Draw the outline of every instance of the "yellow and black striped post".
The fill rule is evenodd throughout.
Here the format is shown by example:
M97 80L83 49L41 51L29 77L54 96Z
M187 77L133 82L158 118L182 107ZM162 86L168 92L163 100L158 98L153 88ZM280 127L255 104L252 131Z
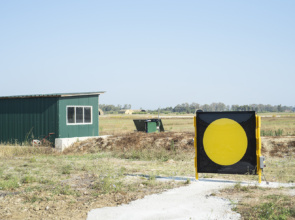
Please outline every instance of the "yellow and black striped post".
M260 163L261 149L261 138L260 133L261 121L261 117L257 115L256 116L256 148L257 164L257 173L259 177L259 184L261 183L261 179L262 171L260 167Z
M196 116L194 116L194 121L195 133L194 140L195 156L195 172L196 170L195 175L196 180L198 180L198 176L197 165L197 129Z

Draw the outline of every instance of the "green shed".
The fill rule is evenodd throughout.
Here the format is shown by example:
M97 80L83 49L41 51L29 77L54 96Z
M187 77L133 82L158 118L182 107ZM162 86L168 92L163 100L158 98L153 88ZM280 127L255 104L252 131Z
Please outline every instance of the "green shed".
M34 139L41 140L45 138L51 141L57 149L62 150L77 140L82 140L91 137L99 136L98 123L99 110L98 106L99 104L98 97L105 92L90 92L86 93L72 93L50 94L36 95L14 96L0 97L0 143L17 143L22 144L25 142L31 141Z

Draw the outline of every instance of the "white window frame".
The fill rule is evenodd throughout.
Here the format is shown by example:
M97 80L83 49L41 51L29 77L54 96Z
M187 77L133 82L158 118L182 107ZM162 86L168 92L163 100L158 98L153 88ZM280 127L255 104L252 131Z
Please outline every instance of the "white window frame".
M70 105L66 106L66 124L69 125L88 125L93 124L93 110L92 106L86 106L82 105L84 106L76 105ZM76 108L83 108L83 122L81 123L76 123ZM74 113L74 118L75 122L73 123L69 123L68 120L68 108L69 108L71 107L75 108ZM91 117L90 120L92 121L85 123L84 120L84 108L90 108L91 113Z

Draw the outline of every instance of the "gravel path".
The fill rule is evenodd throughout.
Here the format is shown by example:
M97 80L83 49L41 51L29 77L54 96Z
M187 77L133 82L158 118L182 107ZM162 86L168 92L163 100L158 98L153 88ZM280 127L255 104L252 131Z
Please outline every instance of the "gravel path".
M193 182L187 186L169 190L163 193L147 196L141 200L137 200L127 204L116 207L108 207L91 210L88 214L88 220L94 220L98 219L111 220L111 219L126 220L134 219L141 220L148 219L146 220L189 219L239 219L240 215L231 211L231 206L229 201L224 199L219 198L209 195L223 187L229 186L234 183L222 182L211 182L199 181L197 182Z
M164 193L147 196L142 199L134 201L130 203L116 207L108 207L91 210L88 214L87 220L96 220L100 219L109 220L128 220L132 219L143 220L165 220L169 219L186 220L219 219L217 220L240 219L240 214L231 211L231 202L228 200L216 197L212 193L216 192L225 187L236 184L236 181L230 181L211 179L201 179L201 180L193 182L190 185L166 191ZM271 183L268 185L264 182L259 186L266 187L292 186L289 184ZM253 185L258 183L248 183L244 182L243 185Z

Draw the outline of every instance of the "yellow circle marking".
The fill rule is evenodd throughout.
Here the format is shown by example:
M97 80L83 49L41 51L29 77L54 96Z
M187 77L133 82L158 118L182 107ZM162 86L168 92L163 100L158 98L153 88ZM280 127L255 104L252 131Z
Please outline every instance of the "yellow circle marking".
M246 152L248 141L245 131L240 124L235 121L231 119L226 118L222 118L214 121L209 125L205 131L203 141L205 151L208 157L214 162L220 165L229 166L227 165L232 165L240 161Z

